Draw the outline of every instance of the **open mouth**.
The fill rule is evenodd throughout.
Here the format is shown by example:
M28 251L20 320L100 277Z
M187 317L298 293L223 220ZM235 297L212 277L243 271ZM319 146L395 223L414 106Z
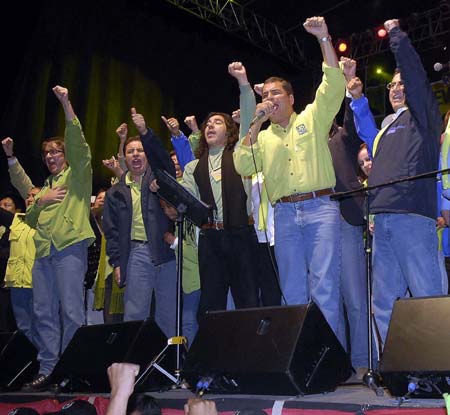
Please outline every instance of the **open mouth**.
M56 168L56 163L54 162L47 162L47 166L50 171L51 171Z
M393 96L393 100L402 100L404 97L403 92L394 92Z

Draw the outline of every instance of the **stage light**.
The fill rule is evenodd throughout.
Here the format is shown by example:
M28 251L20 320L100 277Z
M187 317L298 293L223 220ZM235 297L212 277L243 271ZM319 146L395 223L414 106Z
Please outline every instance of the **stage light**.
M383 74L383 69L381 67L377 67L375 72L377 72L375 73L379 75Z
M383 25L381 26L376 29L376 34L378 39L382 39L386 37L387 36L387 32Z
M340 40L339 42L338 40L337 46L338 52L340 52L342 54L348 51L348 45L346 41Z

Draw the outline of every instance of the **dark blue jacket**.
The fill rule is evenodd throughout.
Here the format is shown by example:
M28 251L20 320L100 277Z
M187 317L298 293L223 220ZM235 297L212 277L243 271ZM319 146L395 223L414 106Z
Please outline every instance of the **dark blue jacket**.
M401 78L404 83L408 109L399 115L395 121L386 128L379 140L368 182L369 186L376 185L437 170L438 165L441 118L437 101L434 95L419 56L414 49L406 33L395 27L390 33L390 46L401 74ZM370 206L371 213L414 213L435 219L437 206L436 181L435 177L412 181L408 181L377 189L371 191ZM367 101L363 98L352 102L352 107L355 113L357 125L362 128L367 120L358 120L357 112L366 114L365 109L361 110L357 104L367 105ZM369 147L374 143L368 142ZM362 132L361 137L366 136Z
M147 134L141 138L150 166L144 175L141 185L141 203L142 215L148 241L147 246L154 265L159 265L176 259L174 252L164 240L164 232L173 231L173 224L166 216L161 208L158 196L149 190L149 183L155 178L151 168L165 169L174 175L174 167L169 155L158 137L149 129ZM111 266L115 267L120 266L121 278L121 286L125 283L128 260L130 251L132 214L132 200L130 188L125 183L125 173L121 178L119 182L107 191L106 195L103 218L103 228L106 239L106 248Z

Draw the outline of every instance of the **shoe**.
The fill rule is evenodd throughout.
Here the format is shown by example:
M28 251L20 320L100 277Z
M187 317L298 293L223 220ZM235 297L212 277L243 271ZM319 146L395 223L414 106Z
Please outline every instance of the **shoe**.
M362 384L364 375L367 373L368 369L367 367L357 367L356 369L352 369L352 373L350 377L343 383L347 384Z
M368 372L368 368L366 367L357 367L356 370L356 375L355 375L357 380L359 381L363 381L364 375Z
M26 383L24 384L22 388L22 392L38 392L45 391L51 387L52 386L51 379L50 375L38 374L32 382Z

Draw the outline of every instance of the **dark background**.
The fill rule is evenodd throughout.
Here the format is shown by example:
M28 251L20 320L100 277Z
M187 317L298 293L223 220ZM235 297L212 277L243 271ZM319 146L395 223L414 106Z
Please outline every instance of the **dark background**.
M57 84L68 86L72 103L81 121L93 154L94 190L109 183L109 173L100 161L116 153L118 140L114 130L121 122L130 122L129 109L133 106L146 117L147 123L168 143L168 133L160 119L161 115L177 117L181 123L185 116L195 114L199 122L211 111L231 112L238 107L238 83L227 74L227 65L234 60L244 62L251 83L257 83L272 75L282 76L293 82L297 111L312 100L315 88L320 80L320 50L315 39L301 29L301 23L309 16L324 15L334 40L374 28L390 18L400 18L404 23L415 14L438 7L447 7L447 1L350 0L346 1L316 0L307 2L299 0L243 0L238 2L275 23L282 29L294 28L308 58L304 67L296 67L246 42L237 36L189 14L164 0L135 0L62 2L53 0L46 0L29 4L18 2L9 5L10 13L4 14L0 32L2 43L2 77L0 83L0 138L11 136L15 141L15 152L36 185L41 185L48 174L40 159L40 144L43 138L64 133L64 120L62 111L50 88ZM395 65L389 52L359 62L358 74L369 86L384 85L388 79L374 75L375 68L382 65L390 77ZM448 34L433 47L419 52L431 81L441 80L442 75L432 71L433 63L450 61ZM0 150L0 196L13 193L9 181L5 154Z

